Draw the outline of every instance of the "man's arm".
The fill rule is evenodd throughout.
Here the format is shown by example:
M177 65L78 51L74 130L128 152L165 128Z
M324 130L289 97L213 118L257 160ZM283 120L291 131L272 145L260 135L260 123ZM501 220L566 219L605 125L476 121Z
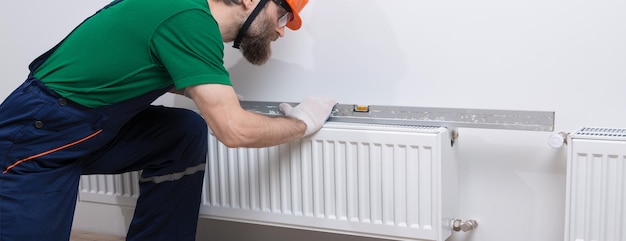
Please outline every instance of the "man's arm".
M231 86L216 84L206 84L202 85L192 86L186 88L186 92L190 95L216 137L228 147L265 147L285 143L302 137L307 129L307 125L302 121L295 118L287 117L270 117L250 112L243 109L240 105L236 94Z

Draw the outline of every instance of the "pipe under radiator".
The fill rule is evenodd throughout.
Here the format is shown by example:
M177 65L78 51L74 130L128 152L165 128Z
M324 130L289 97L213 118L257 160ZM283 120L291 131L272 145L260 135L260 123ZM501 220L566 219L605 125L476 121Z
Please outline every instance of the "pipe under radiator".
M453 231L458 232L462 231L465 232L472 231L478 227L478 222L475 220L470 219L470 220L463 221L459 219L455 219L454 221L453 219L452 229Z

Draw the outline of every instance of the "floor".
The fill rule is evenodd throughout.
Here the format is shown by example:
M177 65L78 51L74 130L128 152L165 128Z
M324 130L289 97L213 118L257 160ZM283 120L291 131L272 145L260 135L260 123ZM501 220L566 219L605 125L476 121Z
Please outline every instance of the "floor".
M70 241L123 241L124 237L100 234L90 232L78 231L72 231L70 239Z

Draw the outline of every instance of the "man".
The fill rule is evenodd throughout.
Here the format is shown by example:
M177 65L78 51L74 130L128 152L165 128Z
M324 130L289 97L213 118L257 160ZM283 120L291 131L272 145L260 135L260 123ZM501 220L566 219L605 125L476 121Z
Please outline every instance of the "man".
M223 43L234 41L234 47L240 48L245 58L253 64L264 64L271 55L270 43L283 36L285 26L295 31L301 27L300 12L308 0L116 0L83 22L58 45L31 63L31 75L0 106L0 241L68 240L76 201L79 178L82 174L118 173L141 170L140 194L126 240L194 240L207 150L207 124L220 141L230 147L264 147L288 142L313 133L321 128L336 102L328 98L308 97L299 106L280 105L286 116L273 118L248 112L241 108L223 63ZM152 101L167 91L185 93L193 99L203 117L189 110L150 105Z

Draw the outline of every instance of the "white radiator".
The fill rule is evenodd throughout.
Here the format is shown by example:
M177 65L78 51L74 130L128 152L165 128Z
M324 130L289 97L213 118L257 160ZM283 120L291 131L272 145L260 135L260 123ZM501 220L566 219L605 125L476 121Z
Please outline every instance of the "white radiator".
M220 143L212 134L209 138L209 150L200 215L204 217L276 226L399 240L416 240L443 241L450 236L452 219L458 218L458 168L449 130L442 127L425 127L338 123L329 122L315 135L299 141L268 148L229 148ZM118 175L95 175L81 177L80 201L133 206L139 193L137 181L138 172Z
M565 241L626 241L626 129L604 128L582 128L569 136L569 141L567 176L565 235Z
M211 136L201 215L212 218L288 227L400 240L428 240L443 241L451 234L450 225L453 218L458 217L458 189L457 166L451 145L450 132L445 128L336 123L327 123L323 129L313 136L300 141L269 148L253 149L240 148L236 149L227 148Z

